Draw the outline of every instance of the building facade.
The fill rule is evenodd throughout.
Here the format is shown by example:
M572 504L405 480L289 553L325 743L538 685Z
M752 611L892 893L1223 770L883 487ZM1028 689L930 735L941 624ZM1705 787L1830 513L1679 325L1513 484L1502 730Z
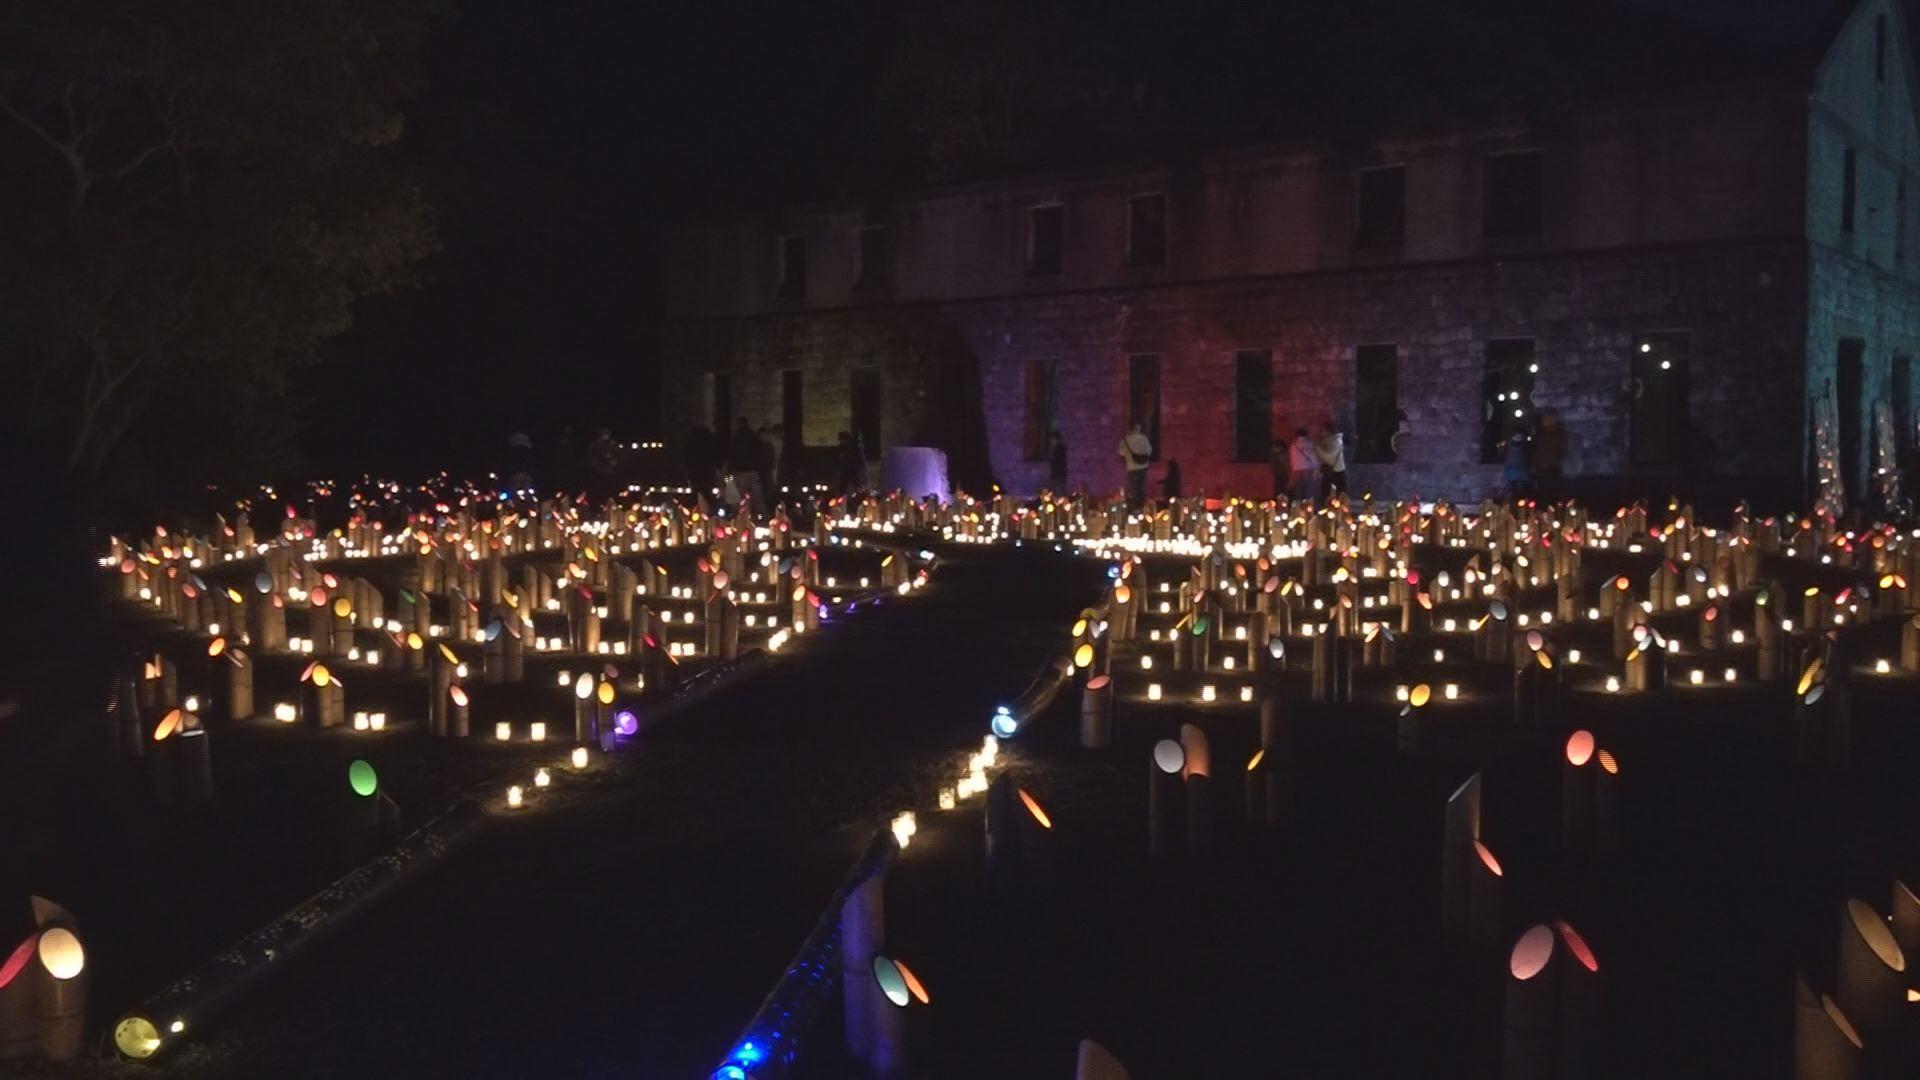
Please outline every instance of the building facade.
M1045 484L1047 433L1061 432L1075 488L1116 491L1124 479L1116 444L1136 420L1156 443L1155 480L1177 460L1187 492L1267 494L1272 440L1328 421L1346 433L1352 486L1394 496L1477 497L1499 486L1499 440L1552 407L1569 430L1568 475L1630 491L1722 487L1801 496L1822 472L1816 457L1831 442L1830 477L1863 499L1913 440L1912 358L1920 355L1920 273L1909 254L1908 187L1920 181L1908 29L1889 0L1860 0L1809 66L1598 101L1574 113L1383 137L1364 147L1287 146L1219 153L1193 163L935 189L878 206L837 206L677 228L667 242L663 412L672 438L701 423L782 424L788 444L831 445L840 431L858 432L871 457L890 445L939 445L954 455L956 474L984 473L1018 494Z

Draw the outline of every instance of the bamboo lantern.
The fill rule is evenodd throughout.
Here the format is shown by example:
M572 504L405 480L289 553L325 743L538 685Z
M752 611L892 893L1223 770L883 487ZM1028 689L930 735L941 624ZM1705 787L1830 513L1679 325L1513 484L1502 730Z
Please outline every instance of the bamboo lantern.
M1920 954L1920 897L1904 881L1895 881L1892 888L1892 902L1891 931L1904 954Z
M1098 675L1088 680L1083 690L1081 710L1080 739L1083 749L1103 749L1112 746L1114 719L1114 688L1110 675Z
M1857 899L1849 899L1840 918L1840 940L1837 964L1836 1000L1861 1033L1890 1032L1899 1027L1906 1004L1906 958L1885 921L1871 906Z
M1796 975L1794 1021L1794 1080L1856 1080L1860 1075L1863 1040L1835 1001L1827 995L1815 995L1803 975Z
M255 712L254 691L254 667L251 657L244 651L236 647L228 646L220 654L224 661L226 714L229 720L240 721L252 718Z
M214 791L210 752L210 738L206 729L189 716L185 721L183 727L171 742L175 743L174 754L178 769L180 798L186 804L202 804L213 801Z
M886 868L883 864L849 894L840 910L840 978L845 1045L853 1059L863 1062L871 1060L877 1033L873 1028L876 1011L872 999L880 994L871 976L872 965L885 938L885 888Z
M1900 644L1900 665L1902 670L1911 673L1920 671L1920 613L1906 616L1901 625Z
M1350 641L1332 632L1333 623L1323 623L1316 628L1312 642L1311 699L1320 703L1346 703L1352 701L1352 650Z
M1185 755L1180 742L1164 738L1153 747L1149 769L1149 849L1152 856L1163 857L1173 854L1177 841L1184 784L1181 778L1185 765Z
M446 736L453 738L466 738L470 732L470 701L468 693L464 686L456 683L448 687L448 706L446 714Z
M483 630L484 638L482 653L482 680L490 685L505 682L505 671L506 625L502 614L497 607Z
M1077 1052L1075 1080L1131 1080L1131 1075L1114 1055L1101 1044L1084 1038L1079 1044Z
M1570 735L1564 747L1561 786L1561 830L1563 846L1568 851L1583 852L1591 849L1595 834L1596 792L1596 775L1600 770L1594 759L1597 748L1593 735L1584 729Z
M1570 924L1562 920L1551 925L1537 924L1523 934L1509 955L1504 1015L1503 1077L1507 1080L1582 1080L1594 1076L1593 1063L1599 1005L1599 965L1591 950Z
M169 806L175 799L178 788L178 776L177 753L178 739L185 722L184 710L176 708L166 711L151 732L151 743L145 756L153 795L156 803Z
M36 1050L35 990L39 983L38 974L31 969L36 965L40 934L36 930L8 952L0 955L0 1061L31 1056Z
M449 691L452 685L457 664L454 656L445 644L438 644L431 650L430 663L428 728L430 734L437 737L446 737L449 729Z
M1473 876L1481 827L1482 775L1477 772L1467 778L1448 798L1445 809L1443 832L1441 919L1443 934L1456 941L1470 940Z
M525 680L525 635L522 618L517 611L507 611L503 627L502 648L503 680L509 683L518 683Z
M85 1033L86 1005L90 976L86 970L85 953L79 938L69 926L56 925L43 928L38 937L36 949L38 984L34 991L34 1024L41 1056L55 1062L69 1061L79 1056Z
M1182 725L1179 733L1183 759L1182 778L1185 787L1187 818L1187 841L1189 850L1197 854L1207 852L1212 846L1218 815L1211 771L1209 742L1203 729L1191 723Z

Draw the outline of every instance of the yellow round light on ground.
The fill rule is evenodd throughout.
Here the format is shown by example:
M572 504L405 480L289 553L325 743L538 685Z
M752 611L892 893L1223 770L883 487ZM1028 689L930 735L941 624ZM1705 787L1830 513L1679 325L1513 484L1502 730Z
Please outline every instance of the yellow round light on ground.
M144 1060L152 1056L160 1047L161 1039L158 1030L150 1020L144 1016L134 1015L121 1019L114 1029L114 1043L122 1055L135 1060Z

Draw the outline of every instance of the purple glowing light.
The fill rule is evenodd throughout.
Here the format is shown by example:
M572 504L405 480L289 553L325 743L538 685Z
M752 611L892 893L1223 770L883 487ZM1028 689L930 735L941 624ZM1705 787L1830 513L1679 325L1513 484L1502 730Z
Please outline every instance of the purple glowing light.
M637 718L631 710L623 710L617 713L614 720L615 730L620 736L631 736L637 733Z

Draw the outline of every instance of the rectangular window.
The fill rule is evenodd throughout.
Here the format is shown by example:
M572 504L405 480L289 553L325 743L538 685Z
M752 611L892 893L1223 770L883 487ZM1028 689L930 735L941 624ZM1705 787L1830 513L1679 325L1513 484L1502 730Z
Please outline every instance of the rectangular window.
M1534 340L1530 339L1489 340L1485 348L1483 363L1483 427L1481 437L1481 459L1483 463L1498 464L1504 461L1505 443L1516 428L1531 430L1533 414L1531 393L1536 369Z
M1132 197L1128 204L1127 263L1132 266L1155 266L1164 264L1166 257L1166 203L1164 194L1157 193Z
M804 236L787 236L780 241L780 277L779 296L786 298L800 298L806 295L806 241Z
M855 366L850 373L850 398L852 430L866 458L875 459L882 451L882 391L881 370L876 366Z
M1896 193L1894 251L1894 260L1896 265L1903 264L1907 223L1907 194L1906 179L1903 174L1896 180Z
M1690 334L1681 331L1643 334L1636 338L1632 355L1630 393L1629 462L1637 466L1659 466L1684 463L1687 459L1688 389L1691 343Z
M1394 440L1400 426L1400 410L1397 398L1397 346L1393 344L1360 345L1355 352L1355 462L1367 464L1393 463L1396 459Z
M1877 83L1884 83L1886 79L1887 29L1887 17L1883 13L1875 18L1875 75Z
M1842 223L1843 231L1850 232L1854 229L1856 212L1856 192L1857 170L1856 151L1850 148L1845 150L1843 160Z
M859 265L855 289L871 289L884 287L889 280L891 271L891 249L889 233L885 226L869 226L859 229Z
M1360 170L1357 177L1356 218L1354 242L1359 247L1394 247L1404 243L1406 172L1404 165Z
M723 444L731 435L733 423L732 410L731 377L729 373L708 373L708 397L709 415L714 432Z
M1913 396L1912 389L1913 357L1896 354L1892 358L1890 377L1890 401L1895 449L1895 461L1901 463L1909 461L1914 448ZM1912 482L1913 477L1906 477L1907 482Z
M801 369L784 369L782 373L781 405L782 427L782 457L785 461L790 454L804 445L804 418L803 375Z
M1267 350L1247 350L1235 354L1234 427L1235 460L1241 462L1266 462L1271 454L1273 437L1272 422L1272 384L1273 376L1272 353Z
M1132 355L1128 362L1128 414L1129 432L1134 424L1140 424L1152 445L1151 460L1159 460L1162 452L1160 433L1160 358L1156 355Z
M1537 151L1489 155L1485 165L1485 233L1488 237L1505 238L1539 236L1544 229L1544 153Z
M1064 207L1060 205L1034 207L1031 211L1028 268L1030 274L1037 276L1053 275L1062 272L1064 251Z
M1056 383L1057 361L1050 359L1030 360L1027 366L1025 392L1025 429L1023 447L1023 458L1029 461L1046 460L1049 447L1049 435L1056 427L1057 387Z

